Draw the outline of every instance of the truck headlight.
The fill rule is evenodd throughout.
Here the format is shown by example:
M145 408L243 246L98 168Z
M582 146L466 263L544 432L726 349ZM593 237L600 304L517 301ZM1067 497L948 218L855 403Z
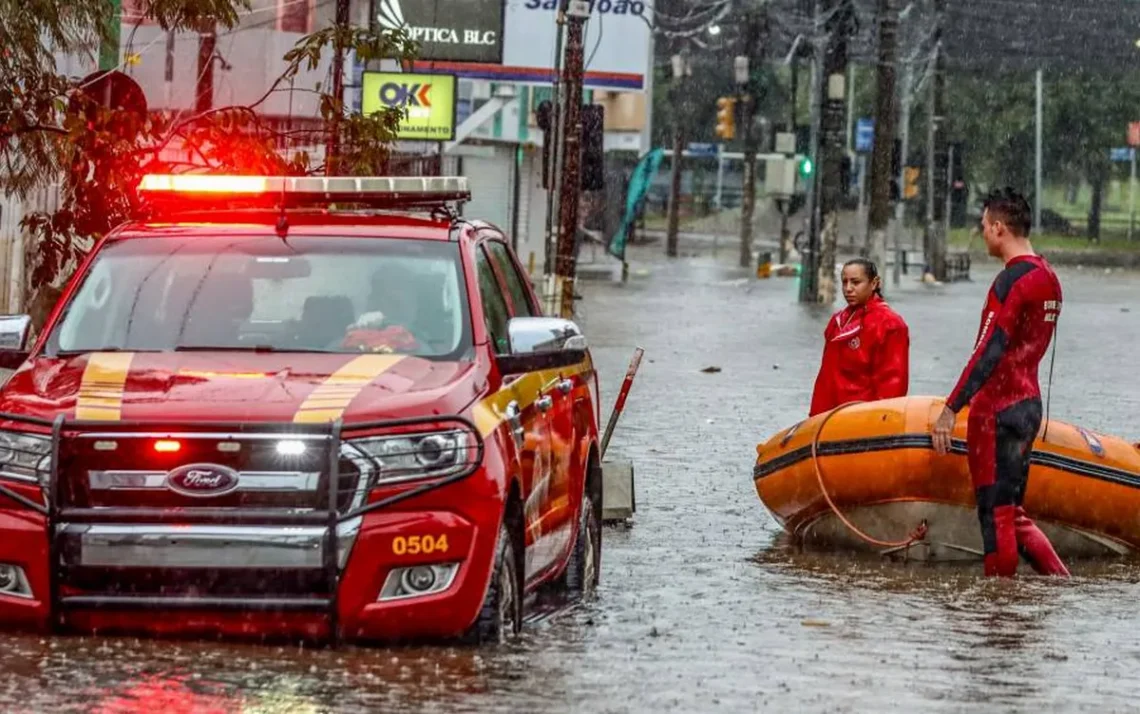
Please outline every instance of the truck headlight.
M477 442L472 433L462 429L425 433L405 434L349 440L346 444L353 453L351 458L363 469L369 472L371 485L396 483L412 480L448 476L472 467L478 459Z
M0 479L7 479L43 485L47 484L51 468L51 441L49 437L34 434L0 431Z

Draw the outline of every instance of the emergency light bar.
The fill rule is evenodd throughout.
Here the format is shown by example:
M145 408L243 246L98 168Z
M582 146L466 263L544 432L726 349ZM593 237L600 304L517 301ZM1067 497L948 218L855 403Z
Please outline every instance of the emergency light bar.
M335 203L365 204L374 207L434 206L449 201L470 201L466 177L302 177L187 174L168 175L148 174L143 177L138 188L141 197L149 203L231 205L235 204L265 206L314 206Z

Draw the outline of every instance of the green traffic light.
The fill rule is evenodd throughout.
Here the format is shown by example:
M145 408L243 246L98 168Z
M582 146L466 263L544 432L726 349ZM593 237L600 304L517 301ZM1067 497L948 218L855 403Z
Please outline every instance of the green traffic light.
M810 177L814 170L814 165L811 159L805 156L801 161L799 169L802 177Z

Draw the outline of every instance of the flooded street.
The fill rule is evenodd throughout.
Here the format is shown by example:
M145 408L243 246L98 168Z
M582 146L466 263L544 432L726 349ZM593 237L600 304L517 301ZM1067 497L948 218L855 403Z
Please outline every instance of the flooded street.
M666 263L657 246L635 250L629 284L582 283L581 321L603 376L603 411L608 414L634 346L646 348L645 358L608 457L635 461L638 511L631 529L606 529L599 598L530 624L520 643L496 649L434 648L303 650L293 647L12 635L0 637L0 712L432 712L963 711L985 703L987 711L1122 711L1134 708L1133 673L1140 662L1140 644L1132 633L1140 570L1129 564L1073 564L1074 579L1058 584L1027 574L1012 582L983 582L979 567L937 567L795 552L757 498L751 475L756 443L806 416L828 312L797 305L795 279L754 280L731 266L731 250ZM1065 291L1052 398L1052 416L1103 432L1140 440L1140 392L1133 367L1140 333L1140 307L1134 308L1140 275L1059 269ZM907 277L898 289L887 278L887 298L911 325L911 394L946 395L960 372L974 339L986 287L997 266L975 266L973 283L928 288Z

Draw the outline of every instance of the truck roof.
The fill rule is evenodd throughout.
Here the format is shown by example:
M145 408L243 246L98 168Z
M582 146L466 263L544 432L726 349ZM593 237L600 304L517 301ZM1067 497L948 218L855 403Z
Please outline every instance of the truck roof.
M334 212L322 210L288 210L286 214L289 232L304 235L334 235L342 237L383 238L396 238L445 241L450 239L452 223L448 218L406 213L366 211L358 212ZM199 234L214 234L221 231L231 235L259 235L275 230L281 211L257 209L250 210L201 212L195 213L185 212L160 220L125 224L114 233L111 239L133 239L174 235Z

